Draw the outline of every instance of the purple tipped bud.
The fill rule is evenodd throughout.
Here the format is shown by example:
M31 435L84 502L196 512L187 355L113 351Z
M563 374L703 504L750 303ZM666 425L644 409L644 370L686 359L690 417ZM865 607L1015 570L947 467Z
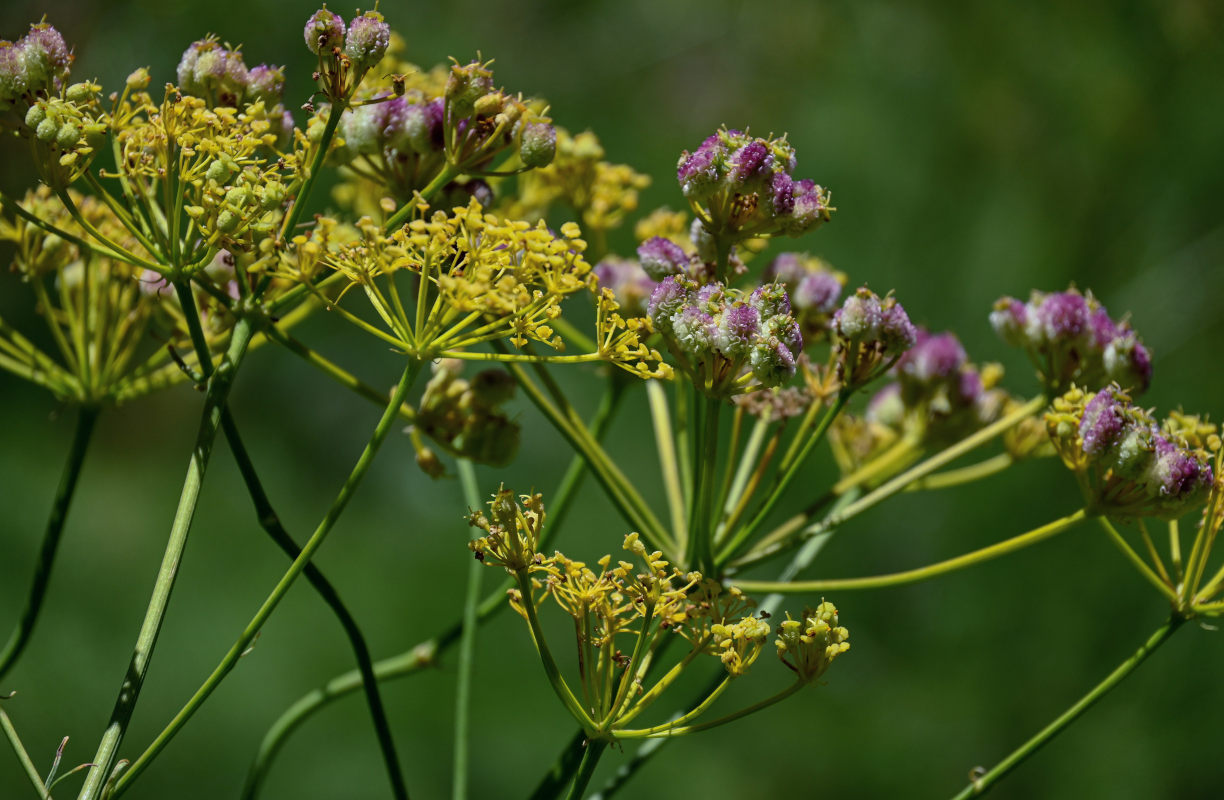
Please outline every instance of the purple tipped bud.
M738 359L744 357L755 342L761 330L761 316L759 311L751 305L732 305L720 319L717 343L718 348L728 359Z
M949 332L932 335L923 335L898 363L897 368L901 375L908 379L924 384L929 384L945 380L957 373L967 359L966 353L955 335Z
M753 290L748 302L759 310L763 318L781 315L785 316L791 314L791 307L789 297L783 284L775 282L762 285Z
M374 154L381 150L383 126L380 105L364 105L345 112L340 125L342 136L347 147L355 153Z
M841 338L852 341L857 340L872 340L878 337L882 318L882 312L879 297L865 288L862 288L845 300L842 306L834 315L832 322L834 330Z
M739 184L743 184L760 179L768 172L773 160L766 143L761 140L754 140L734 153L731 159L732 166L730 176L732 181Z
M1097 348L1103 349L1113 340L1123 333L1110 317L1104 307L1098 307L1091 311L1089 317L1089 328L1092 334L1093 341Z
M1029 324L1028 306L1020 301L1010 297L1006 297L997 301L989 317L991 325L1003 341L1013 346L1024 346L1027 342L1027 331Z
M657 329L665 333L672 332L672 318L684 305L688 297L688 290L680 277L672 275L665 278L657 285L651 295L648 305L647 313Z
M696 306L691 305L684 308L672 318L672 334L680 348L688 355L699 357L712 351L718 338L718 325L712 316Z
M814 229L830 218L830 212L827 195L822 187L809 180L801 180L793 184L793 198L794 202L790 217L786 222L784 228L786 233L791 236L799 236Z
M1191 454L1183 450L1162 436L1157 435L1152 438L1155 448L1155 457L1149 467L1149 481L1155 486L1162 497L1182 500L1187 498L1198 490L1208 488L1212 481L1211 469Z
M645 241L638 247L637 252L642 267L652 279L662 281L666 276L686 273L690 258L680 246L669 240L659 236L655 236Z
M1150 384L1152 369L1150 354L1133 332L1129 332L1109 342L1103 354L1103 361L1107 377L1125 387L1131 388L1137 393L1145 392Z
M345 41L346 27L342 18L323 7L314 13L308 20L304 29L304 37L306 45L313 53L326 57L331 55L334 48L343 48Z
M54 79L63 77L72 61L73 57L59 32L49 24L39 23L31 26L30 30L17 44L21 66L25 74L26 87L30 89L45 88L49 87Z
M824 270L807 273L799 282L792 296L795 307L802 311L812 311L818 313L829 313L836 309L842 290L842 284L838 277Z
M344 47L345 54L359 72L366 70L378 63L383 57L389 45L390 28L381 14L376 11L369 11L361 16L354 18L349 25Z
M4 108L25 93L26 89L25 73L22 68L20 59L21 49L15 44L5 41L0 41L0 109Z
M774 214L779 217L786 217L792 215L795 207L794 188L794 182L790 175L784 172L777 172L771 178L769 192Z
M778 386L788 381L794 376L796 369L795 357L785 345L775 339L766 339L753 349L750 356L750 364L754 377L766 388Z
M896 354L903 352L913 347L917 340L917 331L901 304L895 302L890 305L886 303L883 308L881 316L880 333L880 339L886 350Z
M1046 296L1037 310L1036 315L1046 338L1053 341L1077 339L1088 327L1088 307L1085 298L1076 291L1052 293Z
M959 397L963 405L975 405L983 399L984 389L981 374L975 369L964 369L959 373L957 389Z
M704 145L692 154L683 153L678 164L677 178L685 198L696 201L701 201L712 195L717 188L720 176L717 156L719 151L717 142L712 147Z
M1096 456L1117 442L1121 435L1125 426L1124 405L1118 399L1112 389L1106 388L1096 394L1084 409L1079 427L1079 435L1082 441L1083 452L1091 456Z
M283 96L285 83L284 68L262 64L251 69L247 76L247 90L252 101L263 101L266 107L270 108L281 102Z
M519 155L524 166L531 168L543 167L552 163L556 153L556 130L552 125L545 122L534 122L525 125L521 137Z
M210 40L199 40L190 44L182 54L176 71L178 87L184 93L196 95L200 92L201 88L195 78L195 68L201 53L216 48L216 43Z

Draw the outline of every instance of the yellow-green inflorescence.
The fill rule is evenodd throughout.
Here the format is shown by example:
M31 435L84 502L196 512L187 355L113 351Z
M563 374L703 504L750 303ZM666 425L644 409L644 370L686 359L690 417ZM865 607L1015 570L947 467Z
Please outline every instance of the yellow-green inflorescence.
M693 724L718 698L733 679L746 675L765 647L772 632L767 613L754 613L756 604L740 590L672 566L659 551L650 551L635 532L625 536L623 547L633 560L618 560L607 554L591 566L556 552L547 557L539 549L545 515L540 495L522 496L517 503L510 492L502 488L490 503L490 512L471 512L469 522L486 533L469 544L479 561L503 567L517 579L509 601L528 624L554 689L591 738L637 738L681 735L728 722L777 701L820 677L834 658L848 648L848 630L838 625L836 609L828 602L805 612L801 620L783 622L775 642L781 661L796 674L796 682L783 691L748 708L707 723ZM670 722L644 728L630 728L628 724L659 698L686 669L703 656L719 659L725 676L698 704ZM578 692L561 674L546 641L537 616L549 597L574 621ZM687 651L665 668L662 645L677 638L687 642Z

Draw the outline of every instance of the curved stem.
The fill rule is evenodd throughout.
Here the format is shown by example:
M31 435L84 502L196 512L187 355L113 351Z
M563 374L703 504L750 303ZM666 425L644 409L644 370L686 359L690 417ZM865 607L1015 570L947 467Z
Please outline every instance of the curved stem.
M852 590L878 588L916 582L977 564L1023 548L1041 541L1065 530L1085 519L1090 514L1084 508L1073 513L1028 532L966 554L920 568L884 575L862 578L834 579L794 582L750 581L736 581L735 585L746 592L802 593L841 590Z
M225 404L235 376L249 345L253 330L247 319L239 319L233 328L227 352L208 382L201 422L173 523L151 597L137 639L132 656L107 727L86 777L78 800L97 800L116 762L118 749L123 740L142 687L167 608L198 501L200 489Z
M952 800L962 800L983 795L992 788L994 784L1060 733L1119 683L1175 632L1185 620L1176 615L1153 633L1135 653L1112 672L1104 680L1028 741L979 778L975 779Z
M334 678L301 698L283 712L266 733L248 773L242 800L253 800L274 759L292 733L312 715L325 706L356 691L361 685L358 672L350 671ZM380 681L404 677L436 664L437 657L459 641L463 624L457 622L432 639L420 643L410 650L374 663L375 677ZM562 526L586 471L586 460L575 454L555 493L549 508L549 522L541 538L540 547L545 546ZM590 425L591 434L597 441L603 437L623 394L623 384L613 379ZM477 610L477 620L483 622L507 608L506 592L513 584L513 579L508 579L484 597Z
M476 632L478 624L477 613L483 565L474 558L470 558L469 563L462 619L462 632L459 645L457 683L455 702L455 722L452 799L461 800L467 797L468 739ZM474 467L468 459L458 459L457 466L467 505L473 509L479 508L481 503Z
M320 597L334 613L348 639L356 661L377 737L392 788L393 796L400 800L407 798L407 790L396 752L389 723L383 705L368 644L357 622L340 597L338 592L315 564L309 562L304 569L304 576ZM281 523L267 496L228 407L223 412L222 423L229 447L236 462L256 511L261 526L291 560L296 560L302 551Z
M1175 606L1178 604L1178 596L1173 588L1161 580L1125 540L1113 525L1106 517L1102 516L1099 521L1111 540L1119 549L1131 564L1139 571L1141 575Z
M368 471L378 450L390 431L399 408L422 366L422 362L412 360L406 367L391 399L357 462L325 516L297 557L209 677L152 743L131 765L115 784L114 797L119 796L163 749L231 671L290 587L323 543Z
M100 409L94 405L80 406L70 451L62 473L45 530L30 589L18 623L0 654L0 681L15 664L28 643L38 618L50 578L62 532L73 495Z

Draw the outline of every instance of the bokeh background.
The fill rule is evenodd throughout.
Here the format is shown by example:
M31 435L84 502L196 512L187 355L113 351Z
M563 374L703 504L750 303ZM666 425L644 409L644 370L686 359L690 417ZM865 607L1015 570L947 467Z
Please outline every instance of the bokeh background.
M1114 313L1127 309L1157 358L1151 405L1224 414L1219 303L1224 292L1224 102L1224 8L1210 0L991 3L666 0L383 3L381 9L420 63L495 56L498 84L548 98L560 125L599 133L610 157L655 176L641 207L681 203L672 173L677 155L721 124L790 134L802 173L834 190L834 222L799 243L880 292L893 288L917 322L958 331L975 359L1004 361L1015 391L1036 389L1028 368L991 335L985 313L998 295L1090 286ZM974 765L994 763L1104 676L1165 619L1163 604L1094 528L1084 528L1002 560L918 586L835 596L854 645L821 687L733 726L675 742L623 796L950 797ZM20 693L5 705L41 766L69 734L68 764L88 760L105 723L155 574L197 422L201 397L183 387L106 413L86 464L42 623L22 663L1 689ZM1191 624L1063 737L999 786L997 797L1218 797L1222 634ZM458 615L467 564L458 482L432 482L416 470L406 437L394 437L318 559L362 622L377 657L390 656L439 631ZM159 648L123 754L137 753L204 678L281 573L285 561L257 528L236 471L219 443ZM288 703L351 664L336 622L303 583L292 591L247 658L128 796L138 798L233 798L262 733ZM313 6L284 0L8 2L0 6L0 36L15 38L44 13L76 47L75 75L115 87L137 65L168 81L184 46L210 31L244 48L248 63L287 63L291 97L306 98L311 64L300 31ZM299 540L314 527L366 438L378 411L279 351L268 347L252 353L232 401L275 505ZM1072 480L1056 462L1025 464L977 487L899 498L846 526L822 556L819 575L852 576L924 564L1031 528L1078 507ZM479 633L472 797L525 796L574 728L547 688L521 623L503 614ZM71 433L72 413L38 390L0 374L0 624L6 632L16 615ZM266 784L266 798L379 798L389 794L363 702L357 694L320 712L290 742ZM384 688L398 746L415 798L449 794L454 661ZM503 479L522 489L553 487L565 464L564 445L523 402L524 446L513 468L479 472L489 490ZM320 313L300 335L374 384L391 385L399 367L380 347ZM592 558L617 547L625 527L590 485L560 543L575 556ZM613 452L656 500L653 446L638 395L613 427ZM766 658L723 707L753 701L785 680ZM16 146L0 147L0 185L20 193L33 179ZM27 792L14 758L0 752L0 797ZM579 403L590 409L598 382L594 369L567 374ZM27 297L11 276L0 293L0 313L21 318ZM813 495L832 474L823 454L800 485ZM629 754L608 752L595 786Z

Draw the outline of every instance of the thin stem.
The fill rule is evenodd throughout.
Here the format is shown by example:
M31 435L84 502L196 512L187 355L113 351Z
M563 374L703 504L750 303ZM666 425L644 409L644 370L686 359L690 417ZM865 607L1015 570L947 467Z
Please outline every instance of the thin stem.
M289 212L283 220L279 238L284 239L288 236L300 220L304 211L306 202L320 173L326 155L341 119L347 103L336 103L331 106L322 137L308 167L307 175L295 197Z
M21 741L19 736L8 714L0 708L0 728L4 733L19 762L38 795L42 800L51 800L50 795L37 769Z
M266 733L248 773L241 800L254 800L274 759L293 732L317 711L334 701L353 693L361 686L359 674L354 670L336 677L301 698L283 712ZM458 621L433 638L420 643L407 651L374 663L375 676L380 681L404 677L436 664L438 658L459 640L463 624ZM548 543L561 528L586 473L587 463L581 455L575 455L552 498L549 508L549 522L541 538L541 547ZM592 436L599 440L605 434L623 395L623 383L613 380L589 426ZM507 608L506 592L513 584L513 579L508 579L484 597L477 611L478 621L483 622Z
M455 702L455 723L452 797L456 800L464 800L467 795L467 778L469 758L468 744L476 633L478 624L477 613L483 565L473 557L469 562L466 591L464 601L462 623L462 633L459 644L457 682ZM474 468L468 459L458 459L457 466L466 501L470 509L479 509L481 501Z
M1161 580L1125 540L1113 525L1107 517L1101 516L1099 522L1110 538L1123 554L1149 583L1153 585L1165 597L1176 606L1179 598L1173 588Z
M1132 656L1121 664L1100 683L1037 734L983 775L973 781L952 800L962 800L983 795L992 788L994 784L1060 733L1125 678L1174 633L1185 620L1175 614L1162 626L1156 630Z
M407 799L407 790L396 752L389 723L383 705L368 644L355 618L341 599L337 590L316 565L308 563L304 570L305 577L320 597L334 613L342 627L353 651L375 730L394 796L399 800ZM260 525L291 560L296 560L302 551L284 528L263 487L228 407L223 412L222 424L231 452L236 462L254 506Z
M966 554L920 568L884 575L863 578L835 579L795 582L751 581L736 581L735 585L746 592L805 593L838 590L852 590L878 588L916 582L977 564L1023 548L1042 541L1075 525L1090 515L1084 508L1073 513L1028 532Z
M690 564L706 574L714 574L712 543L714 532L712 519L717 470L717 457L719 426L719 414L722 404L721 398L707 397L705 401L704 423L699 429L693 469L696 480L692 518L693 522L690 528L692 551L686 554Z
M798 680L785 689L768 698L714 720L689 726L671 727L645 735L653 738L683 736L711 729L737 720L773 705L785 699L807 685L804 681ZM629 734L640 734L636 731L625 731L618 734L621 738L629 738Z
M427 201L442 188L461 174L448 163L430 183L420 192L421 198ZM415 200L410 200L394 213L384 224L384 232L390 232L405 222L411 214L415 206Z
M527 800L553 800L570 783L587 751L587 739L585 730L579 729L571 738L554 764L542 778Z
M1011 453L1001 453L976 463L960 468L947 470L927 476L908 486L906 491L938 490L949 488L980 480L1003 471L1016 462Z
M852 486L867 486L874 480L892 474L912 462L913 457L918 453L919 438L915 436L907 436L899 439L877 456L851 473L841 478L834 486L832 490L835 494L842 494Z
M805 539L818 535L845 522L906 488L911 484L935 472L954 460L1007 431L1041 409L1046 403L1044 396L1036 396L1011 413L940 452L935 454L878 487L837 513L831 514L823 520L804 529L799 537L790 536L757 548L744 557L735 562L735 566L740 567L767 559L796 544L796 538Z
M227 398L235 376L249 344L254 329L246 319L239 319L233 328L227 352L208 382L200 426L164 555L137 639L132 658L125 675L110 720L86 777L79 800L97 800L114 767L118 752L139 696L165 615L198 501L200 489Z
M598 739L588 741L574 781L567 795L567 800L581 800L590 781L600 758L609 744L606 740Z
M293 583L323 543L368 471L382 443L390 431L399 408L423 364L414 359L406 367L391 399L356 464L321 522L306 544L230 649L208 678L147 749L131 765L115 785L114 796L119 796L162 750L206 700L233 668Z
M648 380L646 386L662 475L670 513L673 537L679 547L686 548L688 543L688 532L685 508L685 502L669 408L667 402L665 389L660 381Z
M531 580L525 569L515 573L515 579L521 595L521 605L525 614L533 641L541 660L547 679L560 700L577 722L585 729L594 732L597 728L597 724L577 699L562 676L544 636L532 594Z
M96 405L86 405L79 408L73 439L54 499L44 534L30 589L18 623L0 654L0 680L15 665L33 633L48 586L62 532L87 450L100 410Z

